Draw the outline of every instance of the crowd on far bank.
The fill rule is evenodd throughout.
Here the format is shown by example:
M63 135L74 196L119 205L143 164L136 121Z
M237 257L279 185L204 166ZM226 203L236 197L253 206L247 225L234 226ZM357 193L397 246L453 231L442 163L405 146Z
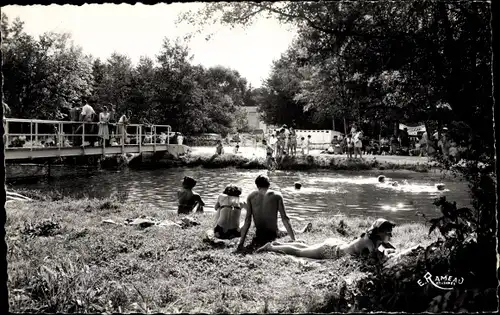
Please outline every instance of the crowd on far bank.
M323 153L336 154L347 154L348 158L366 155L388 155L411 156L434 156L438 154L454 162L458 162L460 158L460 153L465 150L450 138L448 127L443 127L438 133L437 129L430 137L427 131L422 131L418 132L414 135L410 136L406 127L396 133L386 137L379 136L379 140L364 136L363 131L358 129L354 123L346 137L338 136L334 136L330 147Z
M325 150L325 143L314 143L310 133L306 135L303 131L297 132L294 128L284 125L280 128L272 130L266 135L251 135L255 148L260 141L266 152L266 163L269 169L273 169L284 156L308 156L313 148L323 147L322 154L345 154L348 159L357 158L363 159L364 155L373 155L424 156L430 157L438 155L456 164L460 159L460 155L464 152L464 148L460 146L450 138L448 128L445 127L429 136L426 130L410 135L406 127L387 137L379 136L378 140L364 134L363 130L359 129L354 123L346 135L338 133L332 136L332 141ZM240 152L241 137L238 132L232 139L234 146L232 151L235 155ZM222 139L218 139L215 149L215 155L221 155L225 153ZM231 143L227 139L226 144Z

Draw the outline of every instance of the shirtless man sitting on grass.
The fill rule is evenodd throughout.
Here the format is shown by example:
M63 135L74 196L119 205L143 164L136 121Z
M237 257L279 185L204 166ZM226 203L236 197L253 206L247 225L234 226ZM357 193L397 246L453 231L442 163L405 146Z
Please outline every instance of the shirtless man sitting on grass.
M270 185L269 178L263 175L259 175L255 181L258 190L251 193L247 198L247 211L244 224L241 229L241 238L237 250L241 251L245 242L247 233L253 219L256 229L256 235L252 241L250 247L254 249L262 246L277 239L278 237L283 236L284 233L278 229L277 217L279 212L286 230L286 234L289 235L292 241L296 241L295 233L291 225L290 220L286 213L282 195L278 192L269 189ZM310 223L300 232L306 232L312 228Z

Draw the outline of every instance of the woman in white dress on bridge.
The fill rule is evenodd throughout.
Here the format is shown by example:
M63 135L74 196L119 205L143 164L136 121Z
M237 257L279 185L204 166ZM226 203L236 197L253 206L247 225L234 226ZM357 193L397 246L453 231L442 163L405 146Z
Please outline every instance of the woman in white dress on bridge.
M108 110L107 106L103 106L103 110L104 111L99 114L99 129L98 134L101 139L101 146L103 141L108 147L110 138L109 135L109 128L110 114Z

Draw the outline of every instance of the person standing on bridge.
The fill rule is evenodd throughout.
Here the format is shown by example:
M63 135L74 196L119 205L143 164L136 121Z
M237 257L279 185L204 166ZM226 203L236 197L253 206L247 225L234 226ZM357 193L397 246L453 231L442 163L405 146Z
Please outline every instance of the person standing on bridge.
M108 110L107 106L103 106L103 110L104 111L99 114L99 129L98 134L101 139L100 142L101 145L105 144L105 146L109 146L109 128L110 114Z
M91 134L94 132L94 126L93 124L89 125L86 123L92 123L94 118L95 112L93 108L85 101L82 102L86 104L82 107L82 109L80 115L80 119L84 124L83 130L87 140L89 141L91 146L94 146L95 138L95 136ZM84 145L83 139L82 141L82 145Z
M73 103L72 106L72 107L69 112L70 116L70 121L74 122L78 122L79 120L79 116L81 112L81 108L79 107L77 103Z
M77 103L73 103L72 107L69 112L70 116L70 121L72 122L78 122L81 111L81 109L78 105ZM81 126L75 123L71 124L71 133L72 135L71 140L73 144L74 145L79 144L77 138L76 134L78 133Z
M109 113L110 115L109 120L109 124L108 126L110 135L114 135L115 132L116 134L116 127L115 125L117 121L116 118L117 118L116 107L114 104L110 103L109 104Z
M119 139L119 143L120 145L125 144L125 140L127 136L126 128L129 123L129 117L127 117L127 114L123 114L120 118L117 124L117 127L116 138Z

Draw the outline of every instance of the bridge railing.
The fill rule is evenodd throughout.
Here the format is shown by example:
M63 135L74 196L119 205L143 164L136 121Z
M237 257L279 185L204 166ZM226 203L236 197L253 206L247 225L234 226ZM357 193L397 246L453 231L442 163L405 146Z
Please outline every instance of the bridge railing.
M101 123L97 122L83 122L29 119L7 118L5 121L5 134L4 139L7 149L24 148L30 148L32 151L34 148L53 147L99 146L108 147L106 146L147 145L151 145L156 148L156 144L170 144L173 133L169 125L154 125L132 124L108 123L107 126L109 138L103 142L101 133L105 128L100 129Z

